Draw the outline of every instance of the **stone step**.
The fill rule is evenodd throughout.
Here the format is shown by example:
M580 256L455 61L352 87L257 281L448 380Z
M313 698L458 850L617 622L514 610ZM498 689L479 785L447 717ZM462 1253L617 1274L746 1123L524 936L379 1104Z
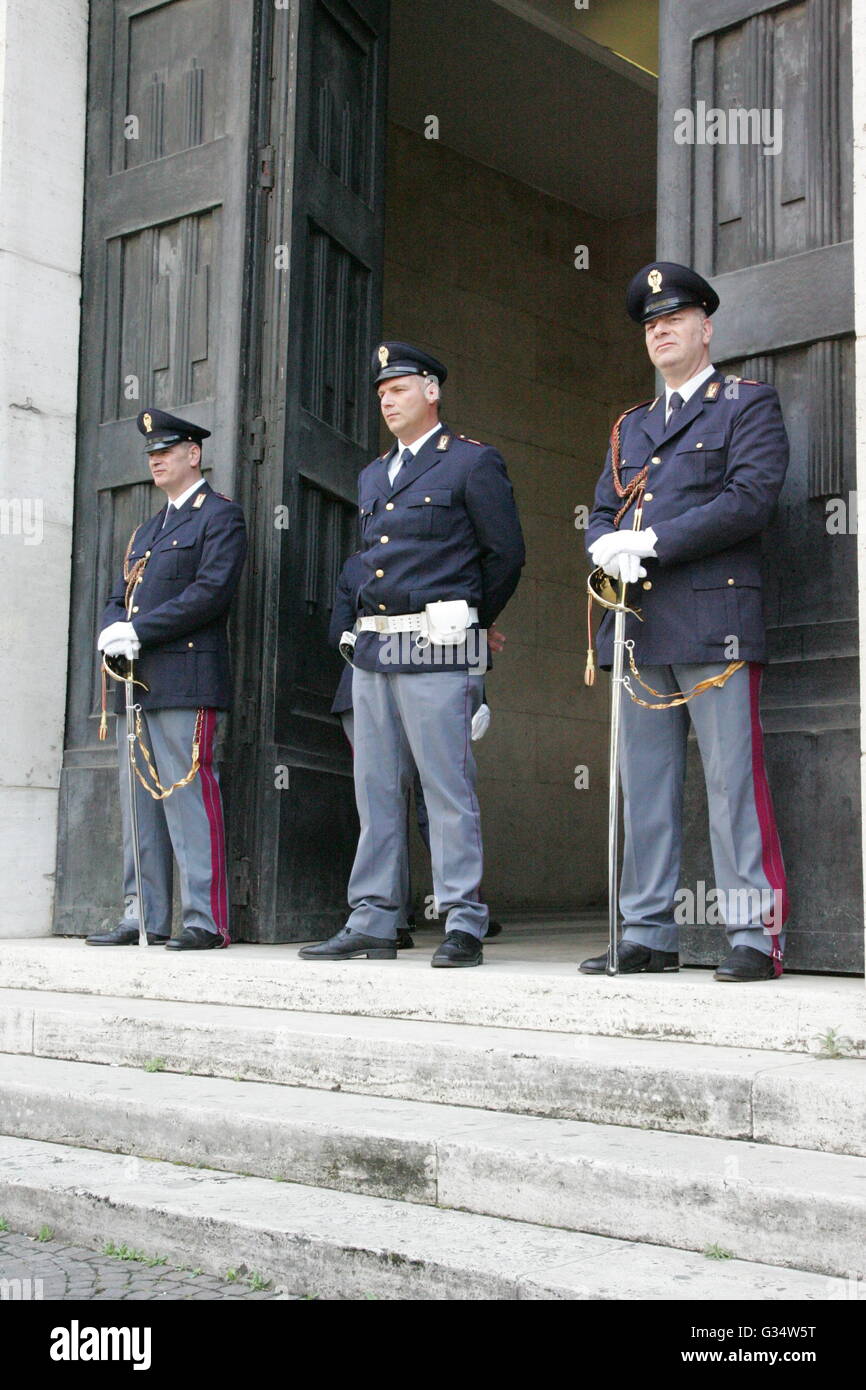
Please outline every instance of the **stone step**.
M166 1070L544 1116L720 1137L866 1156L866 1064L861 1060L820 1061L804 1055L687 1044L364 1017L357 1018L251 1008L0 989L0 1052L136 1067L158 1058Z
M128 1157L24 1139L0 1138L0 1212L13 1228L34 1233L45 1224L60 1238L99 1250L110 1240L219 1275L242 1265L296 1294L329 1298L408 1300L667 1300L724 1301L843 1300L851 1295L852 1281L736 1259L716 1260L699 1254L367 1196Z
M481 970L431 971L429 961L438 939L427 933L415 950L400 953L394 962L311 963L298 960L296 946L235 946L224 952L170 954L161 948L93 948L76 939L5 940L0 955L0 987L233 1005L358 1017L402 1018L460 1024L706 1044L711 1046L804 1052L815 1051L819 1037L833 1031L843 1038L847 1055L866 1057L866 1012L862 979L802 976L744 985L720 984L709 971L692 969L662 976L584 977L574 963L547 957L535 960L528 945L525 960L516 960L494 942L487 949Z
M135 1070L8 1055L0 1058L0 1133L186 1164L205 1162L218 1169L593 1234L696 1251L718 1245L740 1259L845 1277L862 1273L866 1234L866 1159L745 1142L490 1112L470 1108Z

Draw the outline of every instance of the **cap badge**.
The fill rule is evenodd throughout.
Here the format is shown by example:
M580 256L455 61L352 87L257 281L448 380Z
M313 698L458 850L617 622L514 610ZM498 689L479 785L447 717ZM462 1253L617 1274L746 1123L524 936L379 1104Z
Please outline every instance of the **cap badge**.
M658 294L661 288L663 277L661 272L655 268L649 272L647 279L653 294Z
M153 423L151 414L147 411L143 416L143 422L146 432L149 433L153 430Z
M389 349L383 345L378 349L378 357L381 368L385 368L388 364L389 358Z

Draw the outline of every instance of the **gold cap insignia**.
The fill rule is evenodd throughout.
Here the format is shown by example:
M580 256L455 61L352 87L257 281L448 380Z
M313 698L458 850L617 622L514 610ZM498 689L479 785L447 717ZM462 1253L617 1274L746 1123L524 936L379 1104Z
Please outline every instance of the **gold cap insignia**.
M151 432L153 428L153 423L151 413L145 413L143 416L143 423L146 432Z
M658 294L661 288L663 277L661 272L657 269L653 269L649 273L647 278L653 294Z
M383 345L378 349L378 358L382 369L388 365L389 357L389 349Z

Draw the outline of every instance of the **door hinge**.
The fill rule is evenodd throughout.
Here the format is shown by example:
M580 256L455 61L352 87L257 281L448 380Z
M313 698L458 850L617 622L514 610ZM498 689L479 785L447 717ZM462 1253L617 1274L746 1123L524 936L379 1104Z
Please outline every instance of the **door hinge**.
M274 148L271 144L259 149L259 168L258 183L260 188L266 190L274 189Z
M260 415L254 418L251 423L250 430L249 458L251 462L261 463L265 457L266 437L266 418Z

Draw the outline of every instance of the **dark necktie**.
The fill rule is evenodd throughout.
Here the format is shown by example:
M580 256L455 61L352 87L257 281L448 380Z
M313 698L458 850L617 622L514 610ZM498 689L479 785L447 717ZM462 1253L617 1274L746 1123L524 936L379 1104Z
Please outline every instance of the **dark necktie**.
M682 397L677 391L673 391L670 397L669 406L669 417L667 425L668 429L676 423L676 419L678 412L682 409L684 402Z
M394 476L391 486L393 488L403 468L409 466L414 460L414 455L411 449L407 447L402 454L400 464Z

